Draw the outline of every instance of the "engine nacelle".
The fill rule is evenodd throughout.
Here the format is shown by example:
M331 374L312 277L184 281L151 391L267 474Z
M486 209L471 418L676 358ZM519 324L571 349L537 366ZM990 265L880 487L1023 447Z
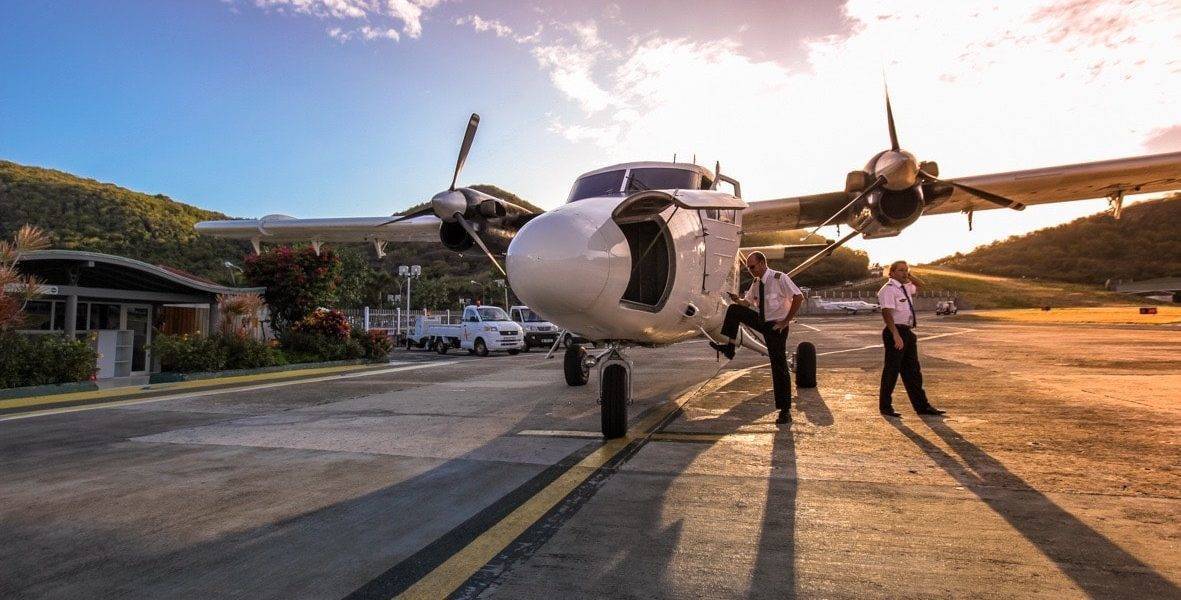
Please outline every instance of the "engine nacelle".
M852 220L851 226L869 238L896 235L903 229L913 223L921 216L924 205L924 197L922 187L917 185L903 190L893 190L879 189L870 194Z
M463 227L457 222L442 222L439 230L440 240L444 247L457 252L463 252L473 247L474 242Z

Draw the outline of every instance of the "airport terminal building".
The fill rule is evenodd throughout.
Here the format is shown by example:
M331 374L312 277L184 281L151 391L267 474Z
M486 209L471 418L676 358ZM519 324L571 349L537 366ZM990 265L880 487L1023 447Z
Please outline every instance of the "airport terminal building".
M22 254L18 267L21 272L38 277L44 283L40 296L27 304L28 321L22 331L31 334L61 332L68 336L94 335L96 347L100 354L98 373L99 379L148 375L153 371L150 345L154 333L208 335L218 324L218 295L261 294L265 288L240 288L228 287L179 270L114 255L70 250L42 250Z

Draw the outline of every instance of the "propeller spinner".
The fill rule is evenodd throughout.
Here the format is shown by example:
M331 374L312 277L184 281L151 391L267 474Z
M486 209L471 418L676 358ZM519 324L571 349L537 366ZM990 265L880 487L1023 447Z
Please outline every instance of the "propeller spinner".
M431 198L429 206L417 211L401 215L381 225L386 225L429 214L433 214L445 223L458 223L477 246L479 246L497 269L507 277L507 273L480 237L477 228L466 216L469 209L469 202L467 197L456 185L460 173L464 166L473 143L480 121L479 114L473 113L469 120L460 149L450 186L447 190L437 193Z

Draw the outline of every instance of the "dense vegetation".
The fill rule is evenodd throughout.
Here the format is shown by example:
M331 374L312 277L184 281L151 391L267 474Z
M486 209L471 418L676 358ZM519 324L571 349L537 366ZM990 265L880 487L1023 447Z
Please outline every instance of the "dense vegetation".
M177 202L163 195L150 195L53 170L19 165L8 161L0 161L0 238L8 237L26 223L41 227L49 233L52 247L114 254L178 268L215 280L228 282L229 276L223 264L226 259L237 260L248 250L249 244L197 235L192 225L201 220L226 219L225 215Z
M86 341L68 339L60 335L48 335L26 336L8 331L0 331L0 385L0 389L18 387L66 383L89 380L94 375L97 355Z
M1139 280L1181 274L1181 196L1143 202L1126 207L1119 221L1104 212L1061 225L991 243L966 254L958 254L938 260L934 264L960 270L1011 277L1044 279L1079 283L1102 284L1109 279Z

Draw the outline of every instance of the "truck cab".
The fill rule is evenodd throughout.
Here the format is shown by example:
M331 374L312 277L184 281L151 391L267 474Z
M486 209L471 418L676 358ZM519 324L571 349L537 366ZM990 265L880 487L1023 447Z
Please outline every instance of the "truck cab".
M543 318L526 306L513 306L510 310L510 319L523 327L525 343L523 351L527 351L532 347L548 347L553 345L559 332L557 327Z

